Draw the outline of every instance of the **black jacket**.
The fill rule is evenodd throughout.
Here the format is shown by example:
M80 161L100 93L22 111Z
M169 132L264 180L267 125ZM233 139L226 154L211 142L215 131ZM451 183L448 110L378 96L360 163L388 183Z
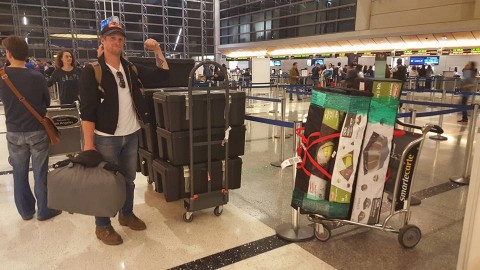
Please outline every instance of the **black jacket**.
M114 134L118 124L119 109L118 88L114 75L106 64L103 55L98 60L102 69L102 76L101 85L105 93L98 90L98 85L95 76L93 66L87 65L82 71L79 85L80 103L81 119L87 121L94 122L96 130L109 134ZM150 85L160 80L167 80L169 71L158 68L153 68L139 65L135 65L137 67L138 75L130 69L133 64L122 58L121 62L126 74L126 80L130 88L132 98L138 119L144 122L150 122L150 118L155 116L149 115L143 93L142 88Z

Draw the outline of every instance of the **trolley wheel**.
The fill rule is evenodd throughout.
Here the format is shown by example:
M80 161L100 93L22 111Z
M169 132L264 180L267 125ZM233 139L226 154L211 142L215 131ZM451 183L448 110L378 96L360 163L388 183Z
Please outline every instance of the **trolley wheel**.
M401 245L406 248L412 248L416 246L419 242L422 236L421 231L417 226L413 225L406 225L400 229L398 237L398 240Z
M329 240L331 236L331 231L329 227L325 225L317 223L316 222L314 233L316 238L320 241L325 242ZM321 229L323 226L323 232Z
M220 206L218 206L214 208L214 215L216 216L220 216L223 212L223 208L220 208Z
M148 184L152 184L153 183L153 179L147 176L147 182Z
M183 216L183 220L188 223L193 221L193 215L192 213L188 219L187 217L187 213L184 213Z

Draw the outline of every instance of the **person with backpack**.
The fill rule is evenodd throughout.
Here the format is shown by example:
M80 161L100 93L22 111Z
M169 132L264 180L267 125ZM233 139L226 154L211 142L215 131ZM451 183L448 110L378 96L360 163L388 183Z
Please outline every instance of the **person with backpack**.
M156 60L156 67L138 66L134 65L122 57L126 34L120 24L113 22L103 28L100 33L100 38L102 49L97 52L104 53L98 58L98 62L86 66L82 71L79 90L80 96L80 106L84 144L84 151L95 150L101 154L105 161L119 166L126 182L126 201L118 216L120 225L128 227L133 230L146 230L146 224L133 213L133 206L137 160L138 144L137 132L140 128L139 120L145 123L152 121L141 88L154 84L158 81L167 79L169 67L158 42L153 39L147 39L144 44L145 49L154 52ZM114 230L109 217L95 217L96 228L95 233L97 238L107 245L118 245L123 243L122 237Z

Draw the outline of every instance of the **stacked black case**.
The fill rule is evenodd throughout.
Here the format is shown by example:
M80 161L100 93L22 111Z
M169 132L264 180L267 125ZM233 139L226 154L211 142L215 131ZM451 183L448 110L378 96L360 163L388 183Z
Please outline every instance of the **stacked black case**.
M145 95L153 121L151 123L143 124L139 135L139 166L142 174L149 176L149 180L155 184L155 191L164 193L165 198L168 202L188 197L189 191L188 177L189 171L189 135L188 104L188 87L166 87L166 88L145 89ZM238 156L244 155L246 129L244 125L245 113L245 93L231 90L228 101L230 105L229 122L231 129L229 133L229 151L228 164L229 168L228 185L229 189L240 189L242 161ZM210 97L211 107L211 141L222 141L225 136L225 122L224 111L226 99L224 91L211 91ZM194 142L207 142L207 95L206 91L193 90L194 125ZM195 194L207 192L207 146L199 146L194 149ZM212 191L222 189L223 173L225 162L225 149L219 144L212 144L211 150L212 156L211 170L210 174Z

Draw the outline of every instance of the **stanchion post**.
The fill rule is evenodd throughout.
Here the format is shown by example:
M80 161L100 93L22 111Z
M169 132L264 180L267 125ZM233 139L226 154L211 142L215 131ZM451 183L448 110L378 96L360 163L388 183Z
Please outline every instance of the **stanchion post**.
M417 114L415 109L410 109L411 114L409 123L412 125L415 125L416 119L416 114ZM414 128L408 128L409 133L410 132L414 132Z
M470 170L472 159L471 161L472 156L474 139L475 139L476 127L479 105L474 103L473 111L469 127L466 147L465 152L465 158L462 171L462 176L452 177L449 179L453 182L463 185L468 185L470 180Z
M285 135L285 127L282 126L280 129L280 143L279 141L280 147L280 156L278 161L271 162L271 165L275 167L281 167L281 164L284 160L284 155ZM285 122L286 114L286 100L284 96L281 100L281 121L284 122Z
M314 228L307 226L300 226L299 221L299 209L292 208L292 216L291 224L283 224L276 228L276 234L281 238L287 241L294 242L306 241L314 237ZM296 157L297 155L296 149L298 145L299 141L297 136L294 136L293 143L293 156ZM296 168L295 163L292 167L292 177L293 189L295 186L296 172ZM294 121L294 132L303 125L301 121Z
M430 139L438 141L444 141L448 140L448 138L442 135L439 134L428 137L430 138ZM442 96L441 103L444 104L446 99L446 94L445 81L443 78L442 87ZM442 127L443 123L443 115L442 113L439 117L439 119L438 126Z

